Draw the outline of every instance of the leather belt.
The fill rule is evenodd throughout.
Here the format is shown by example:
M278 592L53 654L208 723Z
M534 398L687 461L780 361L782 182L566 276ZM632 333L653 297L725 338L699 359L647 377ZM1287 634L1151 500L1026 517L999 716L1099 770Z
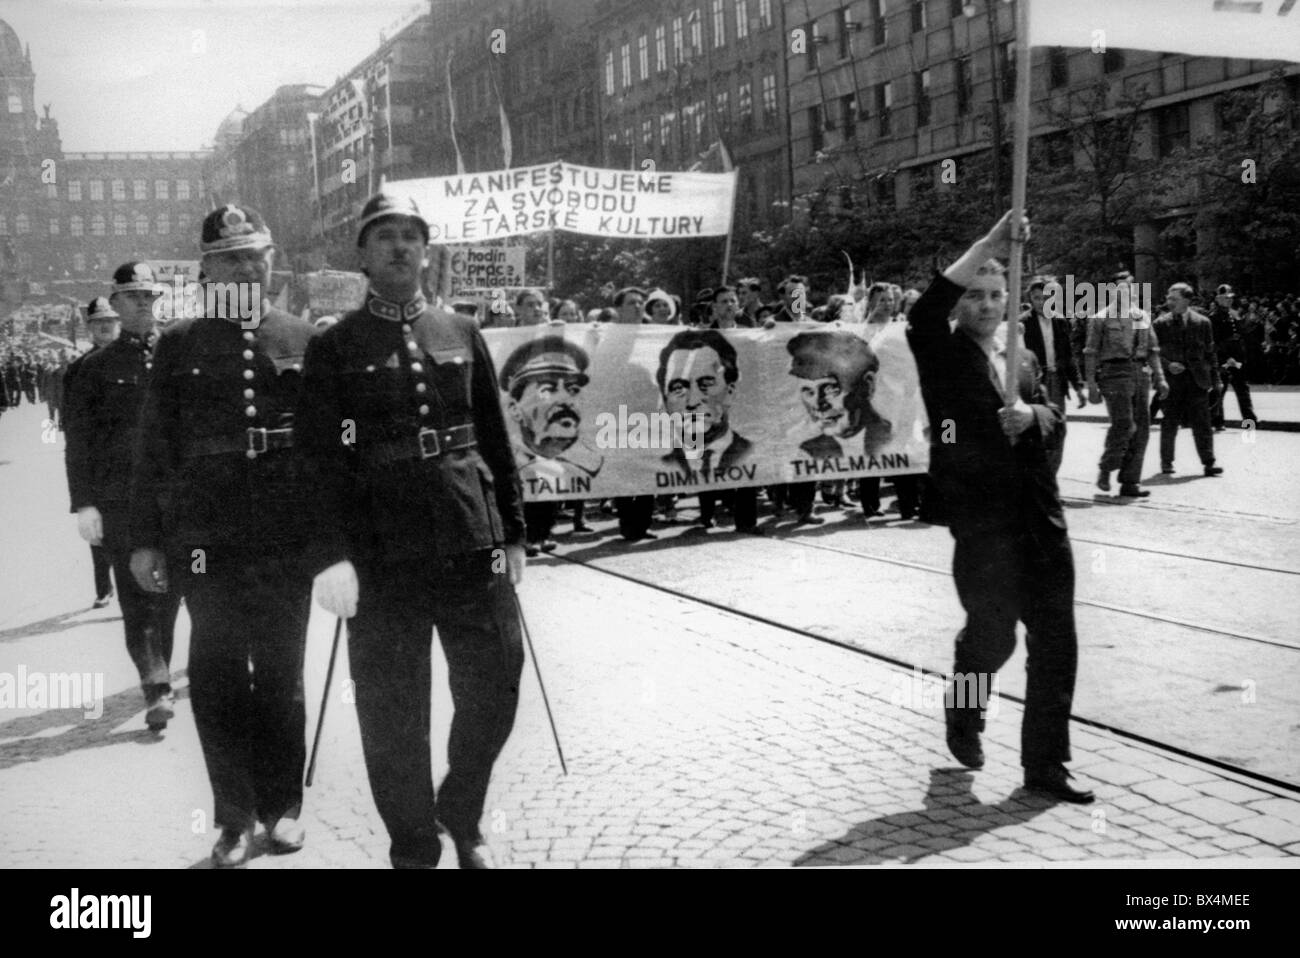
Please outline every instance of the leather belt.
M1131 357L1127 358L1118 358L1102 360L1102 365L1111 364L1120 364L1118 363L1130 364L1136 362L1142 362L1146 360L1140 360Z
M188 458L237 453L243 453L248 458L252 459L271 450L288 448L293 445L293 428L270 429L260 428L247 428L242 436L221 436L191 441L185 448L184 458Z
M474 424L470 423L445 429L422 429L414 436L361 448L359 452L364 460L376 463L386 463L405 460L434 458L450 452L477 446Z

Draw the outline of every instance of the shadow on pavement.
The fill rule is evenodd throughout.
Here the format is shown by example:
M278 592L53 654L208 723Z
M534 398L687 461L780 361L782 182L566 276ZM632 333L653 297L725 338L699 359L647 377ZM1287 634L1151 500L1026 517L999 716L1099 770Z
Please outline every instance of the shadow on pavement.
M81 609L71 612L64 613L35 622L0 630L0 642L39 635L50 634L85 625L91 625L122 620L121 615L79 620L74 620L92 609Z
M36 714L13 719L0 725L0 739L18 739L0 744L0 771L20 764L61 756L73 751L129 742L153 744L161 740L161 735L144 728L126 732L113 732L114 728L144 710L145 704L139 687L133 687L103 698L103 715L96 719L86 719L83 709L49 709ZM173 685L177 702L188 698L188 686L175 688L176 683L187 674L184 670L173 672ZM70 725L64 732L46 737L33 737L44 731Z
M1025 823L1053 807L1051 802L1033 796L1018 788L1007 798L993 805L981 803L970 793L974 775L965 769L951 767L931 770L929 786L920 810L881 817L854 826L844 835L814 848L795 861L795 867L861 865L892 863L912 864L933 855L968 845L981 834L1005 825Z

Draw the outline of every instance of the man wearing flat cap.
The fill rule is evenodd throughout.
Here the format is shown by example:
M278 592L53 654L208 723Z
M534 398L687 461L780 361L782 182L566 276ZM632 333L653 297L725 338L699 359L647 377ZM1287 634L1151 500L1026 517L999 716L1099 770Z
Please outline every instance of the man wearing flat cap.
M801 450L815 458L839 457L845 453L842 442L862 434L865 452L871 454L890 440L892 425L877 413L871 403L880 362L865 340L852 332L843 330L827 330L797 334L786 344L792 359L790 374L801 380L799 397L820 434L800 444Z
M308 321L270 306L268 285L274 249L271 232L256 209L228 204L209 213L202 222L200 244L203 278L199 316L174 320L160 334L145 395L132 478L131 569L145 591L184 596L191 623L189 667L190 699L214 797L214 822L221 832L211 854L216 867L238 867L250 858L254 829L260 820L274 853L296 852L306 840L300 818L306 747L302 668L310 606L311 574L307 550L314 519L302 505L315 495L294 445L294 409L301 385L302 358L315 331Z
M514 587L523 574L525 533L521 484L501 407L496 373L484 339L472 319L429 305L420 284L430 231L413 200L381 193L364 204L357 241L369 286L364 303L312 341L305 360L303 396L298 408L298 441L317 481L316 598L329 613L350 619L348 647L365 762L374 800L390 836L390 863L396 868L434 868L441 858L441 831L450 833L461 868L492 867L479 825L493 765L513 727L524 655ZM435 627L446 658L454 710L448 746L449 772L435 791L431 760L431 642Z
M67 446L66 465L72 509L76 513L79 533L92 546L102 546L117 582L128 654L136 666L146 704L146 723L152 731L162 731L173 716L175 699L171 688L170 661L179 599L173 595L158 595L140 589L131 576L129 530L131 458L146 383L151 368L154 331L153 305L161 292L150 267L142 262L129 262L115 270L111 298L92 300L87 315L88 325L121 325L120 333L110 343L86 356L78 365L65 396Z

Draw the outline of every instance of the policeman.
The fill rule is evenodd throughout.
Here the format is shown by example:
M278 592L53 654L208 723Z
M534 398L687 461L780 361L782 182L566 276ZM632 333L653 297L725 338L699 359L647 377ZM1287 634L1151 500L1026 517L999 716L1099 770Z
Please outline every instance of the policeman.
M1150 427L1148 400L1153 380L1161 400L1170 392L1161 367L1160 347L1150 316L1131 302L1129 290L1137 290L1130 274L1122 273L1117 276L1119 295L1088 321L1084 351L1085 371L1089 401L1095 404L1104 400L1111 420L1099 465L1098 488L1107 493L1111 488L1110 472L1119 469L1120 497L1148 497L1150 492L1139 487Z
M173 595L152 593L137 587L130 574L129 519L131 456L142 398L150 369L154 321L153 307L161 291L148 264L130 261L115 270L111 299L96 298L87 309L90 326L113 326L120 319L121 331L114 341L85 356L69 386L65 460L72 511L76 513L79 533L92 547L100 545L118 583L127 650L137 670L147 706L146 722L152 731L161 731L174 715L174 697L170 681L170 663L179 599ZM106 604L107 581L96 584Z
M440 825L451 834L461 868L493 867L479 827L492 767L514 724L523 654L513 588L523 573L525 532L521 485L501 409L494 367L484 340L471 319L429 306L420 287L429 231L413 200L379 193L365 204L359 224L360 257L370 285L364 303L312 342L307 355L296 437L319 482L320 573L316 578L317 601L335 615L350 618L349 654L366 765L375 803L390 833L390 861L395 868L432 868L441 858ZM449 773L435 794L430 748L431 631L436 626L445 655L455 711L448 744Z
M310 517L302 503L315 493L305 484L301 459L293 449L293 413L300 388L303 357L314 330L308 322L271 307L266 297L273 253L271 233L256 210L226 204L204 218L200 244L205 280L199 317L176 320L159 336L135 460L132 512L132 570L141 586L156 592L176 591L185 597L192 623L189 670L194 715L214 795L214 821L222 831L211 856L218 867L240 866L248 859L256 821L264 822L273 852L300 849L306 835L299 821L306 742L302 663L310 605L311 576L306 555Z
M1245 370L1246 351L1240 314L1232 307L1235 294L1230 284L1221 284L1216 291L1216 305L1209 315L1212 325L1222 383L1211 406L1211 425L1217 431L1222 430L1225 422L1224 403L1228 386L1232 386L1236 396L1243 428L1251 428L1243 423L1256 420Z
M62 386L64 398L59 415L60 426L66 433L69 410L67 398L71 391L73 381L83 362L97 351L115 341L120 332L119 317L105 298L97 297L87 308L86 322L92 345L91 350L71 361L64 372ZM93 605L95 609L106 607L114 594L111 573L111 565L102 545L91 544L91 549L96 595Z

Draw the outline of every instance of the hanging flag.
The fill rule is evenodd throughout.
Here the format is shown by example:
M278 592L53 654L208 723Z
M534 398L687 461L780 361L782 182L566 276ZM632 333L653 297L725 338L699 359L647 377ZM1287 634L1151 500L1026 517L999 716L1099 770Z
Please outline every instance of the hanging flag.
M1110 48L1123 48L1248 59L1300 61L1300 4L1295 0L1087 0L1032 0L1029 35L1031 46L1063 46L1099 49L1098 43Z
M449 110L449 120L450 136L456 157L457 175L463 176L466 172L462 155L458 143L456 133L456 110L451 75L451 65L452 57L449 53L446 66L447 80L447 91Z
M506 114L499 84L494 70L489 67L489 77L498 101L501 130L502 146L504 161L504 168L509 169L512 163L512 138L508 118Z

